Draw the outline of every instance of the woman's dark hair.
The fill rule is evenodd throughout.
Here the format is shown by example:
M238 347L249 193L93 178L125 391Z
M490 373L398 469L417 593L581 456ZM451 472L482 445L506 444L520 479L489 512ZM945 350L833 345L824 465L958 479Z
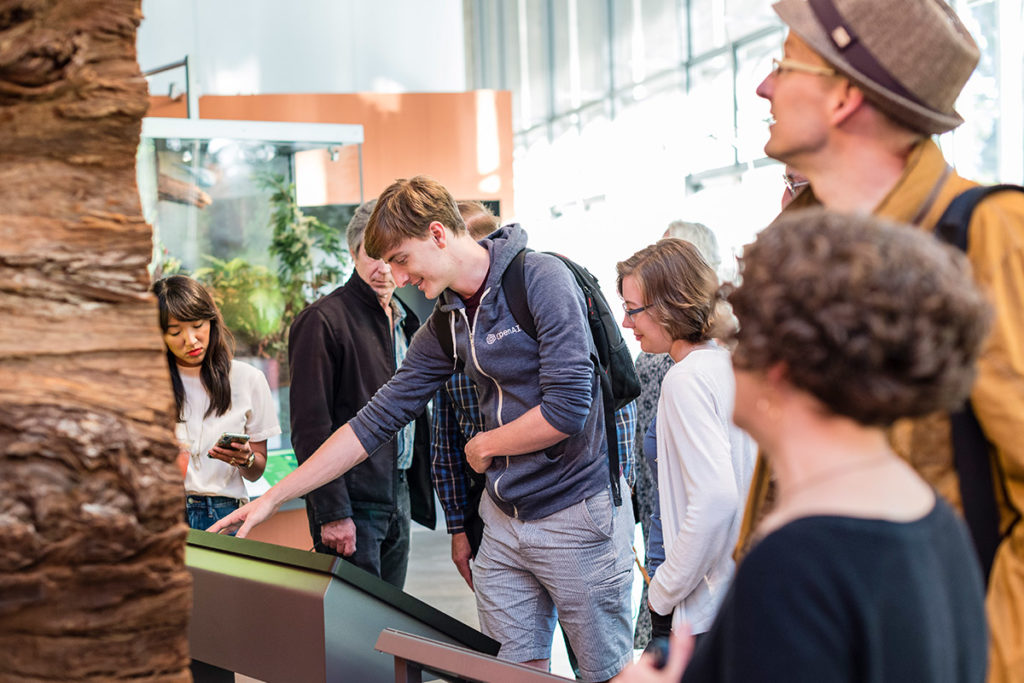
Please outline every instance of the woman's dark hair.
M642 304L647 306L672 340L681 339L693 343L699 343L722 335L721 325L727 318L719 308L721 301L717 276L694 244L677 238L666 238L637 252L628 259L617 264L617 290L622 295L622 280L628 276L633 276L644 298Z
M204 417L211 415L223 415L231 406L230 370L233 353L233 336L225 326L221 314L209 292L202 284L191 278L181 275L174 275L155 282L151 288L158 301L160 328L166 333L170 316L183 323L210 320L210 334L207 351L202 364L200 374L202 384L210 398L210 404ZM175 355L167 348L166 357L170 371L178 418L183 420L184 389L178 369Z
M975 365L988 329L991 313L987 302L973 282L966 257L926 232L865 217L836 214L813 209L786 213L747 246L741 260L742 284L727 295L740 326L733 356L734 367L757 372L783 363L789 384L816 397L828 411L870 426L886 426L900 418L926 415L958 406L968 393L975 375Z

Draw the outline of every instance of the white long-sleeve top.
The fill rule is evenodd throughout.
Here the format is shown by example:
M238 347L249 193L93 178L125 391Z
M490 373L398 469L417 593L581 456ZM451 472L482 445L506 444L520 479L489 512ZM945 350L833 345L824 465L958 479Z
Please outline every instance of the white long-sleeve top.
M707 631L730 584L734 569L732 550L736 542L756 454L754 442L731 422L736 391L729 353L711 341L697 347L669 370L664 379L658 408L657 431L657 456L659 496L666 557L649 586L649 603L656 612L667 615L673 609L673 628L686 621L694 634Z

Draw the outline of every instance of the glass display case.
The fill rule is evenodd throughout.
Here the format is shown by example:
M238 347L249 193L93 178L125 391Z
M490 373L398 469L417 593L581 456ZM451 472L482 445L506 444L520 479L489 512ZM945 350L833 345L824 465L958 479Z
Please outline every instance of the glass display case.
M326 204L341 185L346 201L360 201L363 195L361 153L363 127L355 125L160 118L145 118L137 160L137 179L144 216L154 230L154 255L151 268L154 279L176 273L189 274L207 284L236 340L236 355L265 372L278 405L283 434L267 445L280 453L285 472L295 466L290 452L286 344L288 324L301 308L347 277L348 259L343 249L345 221L318 220L311 208L307 214L298 203ZM290 249L306 249L309 267L285 269L275 255ZM272 457L267 473L283 474ZM257 495L265 484L249 491Z
M339 161L341 156L355 156L356 177L348 180L357 183L362 198L361 145L363 138L362 126L354 125L157 118L146 118L143 122L142 139L138 155L137 174L144 215L154 228L155 266L174 260L190 273L209 264L208 257L226 260L241 257L256 265L272 266L269 250L272 187L269 179L276 177L296 186L297 191L316 195L324 181L323 165ZM324 164L302 163L303 156L325 159Z

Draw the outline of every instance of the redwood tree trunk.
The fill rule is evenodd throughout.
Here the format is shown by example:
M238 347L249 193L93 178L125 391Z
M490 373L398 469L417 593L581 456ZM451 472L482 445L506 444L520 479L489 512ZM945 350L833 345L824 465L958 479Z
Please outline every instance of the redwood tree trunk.
M152 229L142 219L134 172L141 121L147 105L147 88L135 59L135 37L140 15L139 0L0 0L0 680L188 681L187 621L190 608L190 580L184 565L183 491L172 431L172 400L154 303L147 291Z

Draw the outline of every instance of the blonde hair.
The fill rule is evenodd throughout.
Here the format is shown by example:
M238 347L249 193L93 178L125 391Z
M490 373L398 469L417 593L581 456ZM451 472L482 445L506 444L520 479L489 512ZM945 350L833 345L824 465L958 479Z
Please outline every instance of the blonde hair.
M469 233L474 239L479 240L491 234L500 227L500 221L491 211L488 207L478 200L466 200L457 202L457 207Z
M695 245L706 262L716 271L721 263L720 253L717 239L713 231L708 227L701 223L678 220L671 222L666 230L666 236L687 241Z

